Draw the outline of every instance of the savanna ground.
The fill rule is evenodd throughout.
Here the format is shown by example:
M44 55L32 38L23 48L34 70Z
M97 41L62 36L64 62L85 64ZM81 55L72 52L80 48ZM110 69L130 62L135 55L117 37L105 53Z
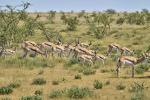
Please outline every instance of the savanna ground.
M50 93L54 90L59 90L68 89L75 86L78 87L88 87L93 94L82 99L89 100L141 100L141 99L130 99L138 94L134 93L136 92L131 92L130 90L132 86L135 82L141 85L144 81L144 88L142 92L140 92L145 94L141 96L143 100L150 100L150 95L149 97L150 89L150 71L148 70L141 74L136 73L135 78L131 78L131 67L121 68L120 78L117 78L115 70L116 68L116 64L115 55L107 59L104 65L100 62L98 62L93 66L88 66L88 64L83 65L75 61L70 58L63 57L63 58L49 56L47 59L39 55L36 58L28 57L24 59L19 59L20 53L16 54L18 55L7 57L0 57L0 87L9 85L11 83L18 83L21 85L17 88L13 89L13 93L6 95L0 95L1 100L18 100L25 96L31 96L35 95L35 90L39 90L43 92L42 96L43 100L57 99L58 100L68 100L72 99L65 95L59 96L55 98L49 98ZM60 14L56 14L55 23L49 24L48 20L44 17L48 14L40 14L42 17L39 19L45 23L48 23L46 27L50 28L60 33L64 42L73 40L79 37L82 42L87 42L92 41L92 46L90 46L91 49L98 48L98 52L104 55L106 55L107 48L108 44L113 43L117 43L121 45L132 49L133 50L137 50L137 52L144 52L149 47L150 39L150 31L149 24L141 25L131 25L125 23L121 25L116 24L114 20L111 24L111 29L109 34L102 38L98 39L92 34L87 34L88 29L88 25L85 23L83 18L81 18L78 25L76 31L67 31L65 26L60 19ZM34 41L38 43L46 41L45 37L40 33L42 32L37 30L35 35L28 38L28 40ZM47 81L42 85L36 85L32 84L34 79L41 78ZM101 81L103 85L102 89L96 89L93 85L95 80ZM84 73L86 69L96 71L89 75ZM115 19L118 18L118 14L114 14L111 16ZM75 79L75 77L78 73L81 77L81 79ZM124 87L118 90L117 86ZM35 100L33 99L24 99L27 100ZM76 16L76 14L72 14L72 16ZM31 14L32 17L36 14ZM34 99L37 100L39 99Z

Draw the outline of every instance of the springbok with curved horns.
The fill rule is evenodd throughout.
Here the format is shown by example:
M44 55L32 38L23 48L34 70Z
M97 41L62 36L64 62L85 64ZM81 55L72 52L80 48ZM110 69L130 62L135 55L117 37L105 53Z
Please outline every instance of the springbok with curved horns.
M135 65L142 62L143 61L147 58L150 57L150 53L143 53L143 55L139 58L138 58L131 56L122 56L118 59L117 66L117 70L116 68L117 74L117 78L119 75L119 69L121 68L122 64L126 65L130 65L132 68L132 77L134 77L134 75Z

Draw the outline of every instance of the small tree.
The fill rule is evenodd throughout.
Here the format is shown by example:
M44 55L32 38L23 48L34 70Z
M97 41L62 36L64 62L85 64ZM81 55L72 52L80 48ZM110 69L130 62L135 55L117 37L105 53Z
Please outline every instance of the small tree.
M67 29L70 31L75 31L77 27L79 21L78 21L77 17L70 17L65 20L67 22L65 22L67 25Z
M51 22L49 23L54 23L54 20L56 15L56 11L49 11L47 19Z

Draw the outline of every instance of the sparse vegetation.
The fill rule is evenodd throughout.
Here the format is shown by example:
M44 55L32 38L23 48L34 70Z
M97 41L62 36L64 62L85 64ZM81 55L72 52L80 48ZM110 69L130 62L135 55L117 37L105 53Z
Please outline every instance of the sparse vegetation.
M40 96L34 95L36 96L22 96L21 100L42 100L42 97Z
M32 84L35 85L42 85L46 84L46 80L42 78L37 78L33 80Z
M81 75L80 74L76 74L74 78L77 79L81 79Z
M84 98L85 97L93 95L92 94L91 90L88 89L90 88L81 88L77 87L73 87L67 90L67 96L71 98L78 99Z
M96 70L95 70L91 68L87 68L83 70L83 74L86 75L91 75L96 73Z
M54 85L59 85L59 80L53 80L52 83Z
M26 100L41 100L46 98L53 99L81 99L85 97L85 99L104 99L119 100L123 97L124 100L149 100L150 96L149 95L149 78L150 74L149 71L149 67L150 59L147 59L140 64L135 65L135 70L136 74L141 74L136 76L137 82L131 85L128 91L124 91L136 80L126 77L116 78L116 62L120 56L120 52L113 51L111 56L106 56L108 49L108 45L112 43L116 43L129 48L135 52L131 56L136 57L140 57L144 51L150 52L149 37L150 39L150 30L149 26L150 18L150 12L146 9L142 9L142 11L132 12L118 12L112 9L108 9L105 11L100 12L98 11L89 12L85 11L77 12L63 12L51 11L46 13L36 12L35 13L25 12L30 5L30 3L22 3L18 9L18 5L14 7L8 5L4 6L4 7L0 5L0 74L0 99L5 100L19 100L17 99ZM74 51L77 45L81 45L81 43L89 45L90 46L85 47L93 53L102 54L107 57L106 61L103 65L101 61L93 59L90 61L94 63L90 64L89 65L88 61L82 62L78 57L80 53L74 55ZM37 43L37 47L46 54L47 53L49 55L47 57L36 54L33 50L32 54L23 59L21 56L23 55L23 50L21 47L21 43L26 40L33 41ZM48 41L58 45L64 47L63 56L61 57L58 56L58 50L56 50L52 57L52 52L54 49L47 52L41 49L40 47L41 43L45 42ZM4 55L5 50L16 47L16 54L12 55ZM121 70L122 74L131 74L126 70L129 68L122 68ZM72 46L72 51L68 57L69 52L68 48L66 51L67 46ZM53 90L48 94L46 89ZM80 43L77 43L77 38L80 38ZM144 83L138 83L143 81L147 84L146 88ZM90 88L79 87L82 86L86 86ZM35 78L37 77L41 77L44 76L44 78ZM68 88L75 85L76 87ZM91 44L87 43L91 40ZM20 82L16 82L17 79ZM23 96L27 94L29 96ZM39 87L42 88L40 91ZM59 88L61 90L56 90ZM120 93L123 92L123 95ZM95 90L100 89L102 90ZM121 90L123 91L116 91Z
M103 83L97 80L95 80L93 84L94 88L97 89L102 89L103 85Z
M123 84L123 83L121 83L117 85L116 88L118 90L123 90L127 87L124 85Z
M14 91L13 90L11 87L1 87L0 89L0 93L1 95L10 94Z
M63 94L64 93L60 90L54 90L50 92L49 97L50 98L57 98L62 96Z

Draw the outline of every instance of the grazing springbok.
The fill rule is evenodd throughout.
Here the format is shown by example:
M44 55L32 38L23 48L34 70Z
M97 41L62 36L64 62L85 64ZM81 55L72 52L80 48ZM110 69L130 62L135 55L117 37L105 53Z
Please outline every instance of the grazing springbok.
M38 44L33 41L25 41L24 40L23 45L28 46L33 46L38 47Z
M46 56L48 56L48 55L51 51L53 57L53 50L55 46L55 44L51 42L44 42L40 44L38 44L41 50L46 52Z
M118 52L120 52L121 55L126 54L124 55L129 55L133 54L133 51L126 47L121 47L119 44L113 43L109 45L108 44L108 49L107 56L111 55L112 51L115 50Z
M3 56L10 55L14 55L16 52L16 47L12 49L2 49L0 55Z
M53 47L53 51L59 54L57 55L60 57L62 57L62 56L65 52L65 47L62 45L56 45Z
M122 64L126 65L130 65L132 68L132 77L134 77L134 75L135 65L142 62L143 61L147 58L150 57L150 54L148 53L143 53L143 55L142 56L138 58L131 56L122 56L118 59L117 66L117 70L116 68L117 74L117 78L119 75L119 69L121 68Z
M32 42L26 42L26 41L21 44L23 45L21 45L24 51L24 53L22 57L23 58L25 58L28 54L29 53L30 53L30 57L32 53L33 55L32 56L35 57L37 55L35 54L40 54L46 56L46 53L42 51L36 43Z
M5 54L3 55L14 55L16 52L16 47L13 49L5 49L3 53Z
M82 60L84 64L85 62L86 64L86 62L91 64L92 66L93 64L93 56L82 54L78 56L79 60Z
M101 54L97 54L95 51L94 60L102 61L103 65L104 64L106 59L108 58Z

